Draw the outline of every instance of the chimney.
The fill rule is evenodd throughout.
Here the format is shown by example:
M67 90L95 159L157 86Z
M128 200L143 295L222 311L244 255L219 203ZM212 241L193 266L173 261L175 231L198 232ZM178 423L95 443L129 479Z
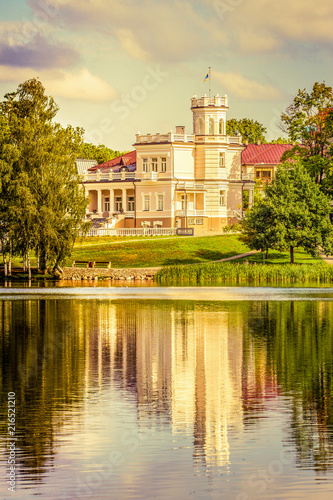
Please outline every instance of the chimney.
M247 138L244 142L245 145L248 146L249 142Z
M185 126L176 126L176 134L185 134Z
M257 145L260 145L261 143L261 141L259 139L257 142Z

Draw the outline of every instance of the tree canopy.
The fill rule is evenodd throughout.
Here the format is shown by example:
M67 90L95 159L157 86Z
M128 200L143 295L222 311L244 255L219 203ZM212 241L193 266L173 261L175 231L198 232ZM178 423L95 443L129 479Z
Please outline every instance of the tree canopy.
M83 142L80 148L79 153L79 157L85 159L94 159L99 163L97 164L103 163L107 161L122 155L123 153L116 150L113 150L104 145L96 145L89 143Z
M82 141L83 130L69 126L65 128L53 121L59 109L52 97L46 96L44 87L38 79L32 79L21 84L16 91L5 95L4 101L0 103L0 176L2 180L0 186L0 218L6 242L3 251L8 249L28 260L29 268L29 253L33 248L41 258L41 267L45 271L48 266L57 267L71 251L76 237L83 228L83 220L87 202L76 170L75 163Z
M233 118L228 120L227 119L226 128L227 135L235 136L240 134L242 137L244 142L247 141L250 143L256 143L259 141L262 143L266 143L265 133L267 132L267 129L261 124L257 121L247 118L237 119Z
M253 249L265 251L269 249L275 249L279 251L290 250L290 263L294 262L293 252L296 247L303 248L315 257L320 251L331 254L333 246L333 227L328 216L332 210L329 199L325 196L306 170L300 160L295 163L286 162L280 166L272 183L264 187L265 196L248 212L243 223L243 240Z
M325 82L321 83L316 82L310 93L305 89L299 89L291 104L281 116L281 129L288 134L290 139L300 142L289 151L284 153L282 160L298 157L302 158L305 166L312 177L317 183L321 185L322 190L333 195L333 150L331 141L333 136L333 94L332 87L326 86Z

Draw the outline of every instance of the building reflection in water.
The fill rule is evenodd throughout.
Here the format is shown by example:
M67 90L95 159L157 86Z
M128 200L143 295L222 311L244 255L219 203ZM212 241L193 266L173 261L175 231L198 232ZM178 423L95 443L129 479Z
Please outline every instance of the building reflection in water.
M227 470L230 463L230 434L240 436L247 427L256 423L263 414L267 400L298 388L290 430L290 439L299 451L300 460L306 455L308 464L320 469L321 460L332 461L332 392L333 312L332 305L320 306L285 303L218 303L177 301L31 300L0 302L0 338L2 349L1 390L5 393L17 388L24 412L20 413L18 425L22 433L21 442L27 450L22 459L25 466L37 475L45 472L45 465L55 453L55 443L63 425L69 421L71 413L78 415L84 406L88 393L98 399L105 388L113 387L136 404L139 426L155 428L168 425L177 440L177 434L193 436L193 458L196 464L208 467L219 466ZM315 433L304 430L304 421L314 416L318 420ZM304 370L300 371L300 360L303 360ZM302 338L305 344L294 341Z

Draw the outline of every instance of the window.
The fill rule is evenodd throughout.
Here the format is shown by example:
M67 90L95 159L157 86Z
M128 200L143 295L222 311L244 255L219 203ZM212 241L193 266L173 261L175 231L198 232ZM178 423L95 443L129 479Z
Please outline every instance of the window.
M161 160L161 172L166 172L166 157L162 157Z
M150 195L144 195L144 205L143 210L146 211L150 211Z
M156 159L155 157L151 159L151 163L152 169L153 172L157 172L158 167L158 163L157 158Z
M159 211L163 211L164 209L164 196L161 194L160 193L157 197L157 210Z
M149 171L148 168L148 158L143 158L143 172L147 172Z
M203 220L201 217L200 219L196 219L196 224L202 225L203 224Z
M181 196L181 210L185 210L185 196L183 193Z
M116 196L115 199L115 208L116 212L121 212L122 210L122 197L120 196Z
M104 210L108 212L110 211L110 199L109 197L105 197L104 200Z
M220 168L224 168L225 166L225 153L220 152L219 155L219 166Z
M226 206L226 191L224 190L220 190L219 203L220 206Z
M199 118L197 124L197 133L200 135L204 134L204 126L203 119L201 118Z
M222 135L224 134L224 124L223 119L220 119L219 122L219 134Z
M209 121L209 133L210 135L214 135L214 122L213 118L210 118Z
M190 225L194 225L195 223L195 219L189 219L189 223Z
M128 199L128 211L133 212L135 209L135 203L134 196L129 196Z
M272 172L271 170L256 170L256 179L262 179L266 181L271 180Z

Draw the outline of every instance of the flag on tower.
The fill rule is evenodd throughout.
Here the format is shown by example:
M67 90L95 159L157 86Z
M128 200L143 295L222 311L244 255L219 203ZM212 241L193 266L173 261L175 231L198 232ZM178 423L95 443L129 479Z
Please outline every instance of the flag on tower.
M210 70L206 75L204 79L204 83L206 80L210 80Z

